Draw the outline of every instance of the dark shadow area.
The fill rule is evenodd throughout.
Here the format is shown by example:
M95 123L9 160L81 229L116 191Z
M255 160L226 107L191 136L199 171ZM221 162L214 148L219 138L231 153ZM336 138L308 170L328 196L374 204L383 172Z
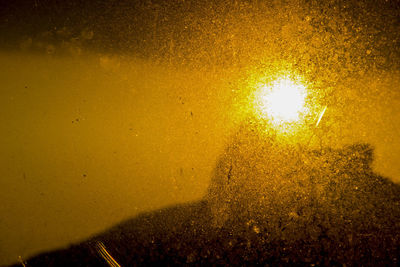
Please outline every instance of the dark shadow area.
M143 214L114 226L105 232L65 249L42 254L23 262L24 266L119 266L154 265L170 266L191 264L196 265L308 265L395 266L399 264L400 246L400 186L372 172L373 148L367 144L355 144L338 149L325 148L317 150L308 150L304 147L278 144L272 136L260 135L258 126L244 124L232 139L217 163L208 193L202 201L175 206Z

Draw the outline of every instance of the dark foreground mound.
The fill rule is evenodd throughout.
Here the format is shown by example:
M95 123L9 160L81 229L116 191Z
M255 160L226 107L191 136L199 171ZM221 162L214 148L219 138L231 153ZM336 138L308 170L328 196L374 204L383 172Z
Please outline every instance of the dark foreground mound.
M140 215L86 241L68 248L39 255L26 261L25 266L118 266L153 265L283 265L334 265L371 266L386 265L397 266L400 262L400 186L373 173L370 167L374 153L370 146L362 144L350 146L337 150L329 149L310 151L279 147L267 140L244 133L227 148L217 165L208 195L203 201L168 208Z

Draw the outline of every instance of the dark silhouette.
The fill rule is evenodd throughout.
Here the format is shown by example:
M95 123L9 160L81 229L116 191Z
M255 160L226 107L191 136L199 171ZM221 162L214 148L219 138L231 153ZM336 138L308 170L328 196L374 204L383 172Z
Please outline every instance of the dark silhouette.
M267 265L358 265L376 266L381 265L398 265L400 252L400 186L374 173L371 168L373 157L373 148L367 144L356 144L338 149L328 148L313 150L304 147L280 144L271 136L259 133L258 126L247 124L241 127L219 159L208 193L202 201L177 206L142 214L86 241L68 248L39 255L28 260L25 266L119 266L154 265Z

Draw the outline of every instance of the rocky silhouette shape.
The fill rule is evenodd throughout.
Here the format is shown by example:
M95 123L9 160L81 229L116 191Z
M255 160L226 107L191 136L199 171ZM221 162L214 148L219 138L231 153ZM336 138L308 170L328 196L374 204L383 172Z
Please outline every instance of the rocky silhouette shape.
M367 144L356 144L337 149L329 148L314 150L299 146L278 144L273 136L261 135L253 125L244 125L232 139L217 163L208 193L202 201L180 205L143 214L119 224L105 232L68 248L39 255L24 262L25 266L82 266L201 265L308 265L395 266L399 265L400 249L400 186L374 173L371 168L373 157L373 148Z

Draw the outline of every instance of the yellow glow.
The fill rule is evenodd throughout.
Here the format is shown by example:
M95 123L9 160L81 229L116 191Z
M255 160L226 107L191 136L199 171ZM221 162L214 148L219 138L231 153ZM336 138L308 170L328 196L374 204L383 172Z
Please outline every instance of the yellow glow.
M256 101L260 112L263 117L267 117L272 120L276 124L299 122L301 114L305 108L306 89L301 83L297 83L290 79L285 77L276 80L269 85L262 86Z

